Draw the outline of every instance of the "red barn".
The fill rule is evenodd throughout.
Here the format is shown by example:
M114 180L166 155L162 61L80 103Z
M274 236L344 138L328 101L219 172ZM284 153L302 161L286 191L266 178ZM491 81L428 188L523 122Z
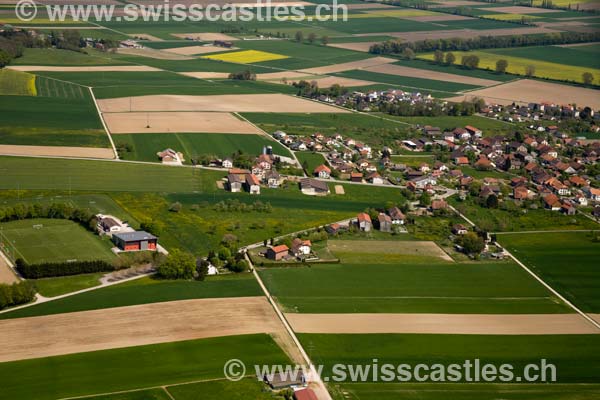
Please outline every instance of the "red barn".
M144 231L135 231L133 232L119 233L113 234L112 239L116 246L123 251L139 251L146 250L155 251L157 248L157 238L151 234Z

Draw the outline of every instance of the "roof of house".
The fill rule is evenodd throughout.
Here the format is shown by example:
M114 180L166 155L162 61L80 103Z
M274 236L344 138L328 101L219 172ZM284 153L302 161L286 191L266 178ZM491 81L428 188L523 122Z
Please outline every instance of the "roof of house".
M258 177L252 174L246 174L245 179L247 184L250 185L259 185L260 183Z
M359 222L371 222L371 220L370 216L366 213L362 213L358 214L357 218Z
M391 217L384 213L380 213L378 217L379 222L381 223L385 223L386 222L391 223L392 221Z
M544 202L549 206L552 206L559 202L559 198L555 195L553 194L548 194L543 198Z
M105 217L101 219L101 224L106 227L120 226L120 225L117 221L112 218L108 217Z
M326 173L331 173L331 169L325 165L323 164L321 164L314 169L314 173L317 174L323 171L328 172Z
M448 205L445 200L433 200L431 204L431 208L434 210L438 209L447 208L447 204Z
M152 240L157 239L157 237L147 232L143 231L135 231L133 232L118 233L112 235L115 237L127 242L133 241Z
M283 244L282 245L274 246L270 248L270 249L276 253L287 252L289 249L287 245Z
M399 219L404 220L405 218L405 216L398 207L393 207L388 210L389 215L394 219Z
M301 179L300 184L302 189L308 189L313 188L319 191L323 191L325 192L329 190L329 188L326 182L323 182L315 179L307 178L303 178L305 179Z
M294 392L295 399L298 400L318 400L318 399L315 393L312 389L308 388L303 388L305 389L298 390Z

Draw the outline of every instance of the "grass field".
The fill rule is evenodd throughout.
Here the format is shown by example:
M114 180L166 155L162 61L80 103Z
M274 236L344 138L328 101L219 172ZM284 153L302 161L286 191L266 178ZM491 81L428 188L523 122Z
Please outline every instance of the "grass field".
M112 261L115 256L110 250L111 244L108 240L103 240L74 222L66 220L40 219L28 219L19 221L8 222L0 225L2 229L1 234L4 246L10 249L8 253L12 255L14 259L21 258L30 264L34 264L46 262L58 262L70 260L99 260ZM44 226L37 229L33 227L37 225Z
M40 295L47 297L52 297L96 286L100 284L99 279L102 277L103 273L95 273L91 274L86 274L53 278L46 278L34 280L34 284Z
M409 125L400 121L396 122L357 113L339 114L311 114L261 113L241 113L245 118L258 125L264 130L269 133L281 130L289 134L294 134L308 136L318 132L328 135L339 133L345 138L350 137L371 144L380 145L391 142L396 139L402 139L407 137L406 132Z
M370 250L371 246L359 246L353 251L335 251L334 255L341 259L341 264L320 265L292 268L263 268L259 273L272 294L288 312L317 313L395 313L407 312L426 313L540 313L569 312L567 308L561 305L538 283L527 277L526 273L515 264L507 262L495 263L485 262L455 263L424 255L389 254ZM496 284L500 280L504 283L500 286Z
M110 143L106 134L103 129L90 96L85 90L80 97L69 98L20 96L0 96L0 144L25 145L73 146L90 147L109 147ZM38 94L45 95L42 89Z
M499 55L505 55L515 57L520 57L533 60L577 66L587 68L600 69L600 46L596 45L589 46L562 47L554 46L538 46L523 48L518 48L498 49L486 50L487 53L491 53Z
M324 157L321 153L303 152L296 152L296 156L302 165L307 164L306 173L312 176L314 169L318 166L323 164L328 165Z
M380 366L386 363L395 365L406 364L413 366L423 363L430 365L438 363L444 365L455 363L462 365L465 360L481 359L481 363L490 363L498 366L505 363L513 365L515 377L523 375L524 366L530 363L540 364L542 358L557 366L557 383L599 383L600 361L600 335L527 335L523 336L501 335L379 334L299 334L299 338L315 364L325 364L325 371L329 372L332 365L337 363L345 365L371 365L376 358Z
M534 270L542 279L581 309L586 312L600 313L600 271L597 267L600 250L600 243L592 241L592 236L588 233L575 232L571 233L508 234L498 236L498 241L510 251L523 263Z
M460 201L453 197L448 200L456 208L479 227L490 232L512 232L538 230L549 230L560 229L564 230L583 229L597 229L598 225L594 222L583 216L568 216L560 213L542 209L531 209L523 210L514 206L506 210L501 208L493 209L482 207L470 199L464 201ZM507 202L508 206L512 203Z
M160 302L192 299L256 296L263 294L251 274L212 276L202 282L194 281L173 281L142 278L116 285L91 291L13 311L9 313L0 314L0 319L17 318L73 312Z
M35 96L38 93L36 92L35 75L23 72L7 69L0 69L0 94L5 95Z
M36 76L35 86L36 86L37 95L46 97L76 99L87 99L89 96L88 89L81 86L41 76Z
M542 61L538 59L529 59L525 54L521 57L503 54L502 55L486 51L472 51L468 52L453 52L456 57L456 64L460 64L462 57L466 55L476 55L480 58L479 68L494 70L496 63L499 59L505 59L508 63L507 72L524 76L526 67L531 66L535 67L535 77L566 81L582 82L582 73L589 72L594 75L594 82L600 82L600 69L595 68L583 67L555 62ZM418 58L429 60L433 60L433 54L423 54Z
M57 49L30 48L26 48L22 57L16 58L11 63L15 65L42 65L65 66L77 66L100 65L123 65L127 62L119 62L111 59L109 56L102 53L90 50L88 55L88 53Z
M241 151L245 154L254 155L260 155L264 146L272 146L275 154L290 157L291 155L287 149L279 143L259 135L214 134L208 133L197 134L191 133L168 133L164 134L148 134L114 135L115 144L128 143L133 147L133 152L122 154L122 158L141 161L159 161L156 152L169 148L182 152L186 163L190 163L191 158L201 155L210 155L223 158L231 156L234 152Z
M512 132L514 129L514 125L498 120L481 117L476 115L468 116L450 116L428 117L406 117L381 114L383 117L396 120L414 125L426 126L427 125L438 127L443 130L453 130L454 128L463 127L467 125L472 125L482 130L485 135L491 135Z
M268 335L260 334L196 340L101 351L4 363L0 363L0 373L5 379L0 399L22 400L31 399L46 400L76 396L92 395L119 391L157 387L165 385L223 378L223 366L227 360L235 358L240 359L249 365L258 364L280 364L289 362L287 357ZM149 399L143 396L138 398Z

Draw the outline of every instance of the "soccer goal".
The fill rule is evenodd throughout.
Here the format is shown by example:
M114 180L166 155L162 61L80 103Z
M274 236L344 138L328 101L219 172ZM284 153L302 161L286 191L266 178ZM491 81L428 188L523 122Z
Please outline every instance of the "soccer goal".
M43 228L43 224L35 224L34 226L33 224L33 229L37 229L38 230Z

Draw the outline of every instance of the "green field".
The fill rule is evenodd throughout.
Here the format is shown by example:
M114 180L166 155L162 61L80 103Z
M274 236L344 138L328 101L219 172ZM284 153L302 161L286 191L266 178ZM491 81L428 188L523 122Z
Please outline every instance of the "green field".
M475 126L483 131L484 136L490 136L495 134L508 133L514 131L514 125L498 120L475 115L469 116L459 116L415 117L406 117L381 114L382 116L414 125L426 126L427 125L438 127L443 130L453 130L454 128L463 127L467 125Z
M352 252L334 252L342 263L327 265L323 264L293 268L261 268L260 274L271 293L288 312L315 313L471 313L540 313L569 312L567 308L559 303L555 298L514 263L469 262L461 263L443 261L439 258L411 255L377 253L363 248L359 248ZM496 283L500 280L504 283L500 286Z
M258 125L264 130L269 133L281 130L289 134L294 134L308 136L318 132L328 135L340 133L344 138L348 137L376 145L388 144L397 139L403 139L407 137L407 130L409 124L358 113L339 114L317 113L300 114L296 113L241 113L245 118Z
M7 313L0 314L0 319L17 318L73 312L160 302L193 299L257 296L263 294L255 280L249 273L240 275L227 275L208 278L204 281L173 281L142 278L112 286L95 290L40 304Z
M60 97L0 96L0 144L23 145L75 146L88 147L109 147L110 143L106 134L103 129L90 95L85 90L80 97L64 98ZM44 91L40 89L40 96L46 96Z
M140 161L158 162L159 160L156 153L167 148L171 148L184 154L185 163L189 164L191 159L201 155L208 155L222 158L229 157L238 150L249 155L258 155L262 153L263 146L272 146L275 154L290 157L292 156L287 149L278 142L259 135L232 134L190 133L167 133L163 134L146 134L114 135L113 139L117 145L126 143L132 146L133 152L121 154L122 158Z
M504 55L548 62L577 66L587 68L600 69L600 46L595 46L590 46L561 47L555 46L538 46L522 48L496 49L490 50L486 50L487 53L491 53L499 55Z
M307 175L312 175L315 168L320 165L328 165L322 153L304 152L296 152L296 156L302 165L306 164L307 166L306 171Z
M100 351L12 362L0 363L0 373L3 377L3 384L0 399L5 400L48 400L67 397L92 395L137 389L152 388L173 384L223 378L223 366L227 360L237 358L249 365L258 364L284 364L289 362L287 357L267 334L260 334L196 340ZM145 400L149 397L141 396Z
M51 278L46 278L34 280L35 287L38 293L45 297L52 297L96 286L100 284L99 278L100 279L104 273L94 273L92 274L85 274L70 276Z
M578 215L568 216L564 214L543 209L522 209L518 207L511 201L505 201L506 209L501 208L493 209L483 207L476 203L475 200L468 198L464 201L460 201L454 197L450 197L449 202L481 229L491 232L512 232L538 230L550 230L559 229L566 230L589 229L595 229L599 226L595 222L583 216ZM481 173L481 175L487 175L487 173Z
M38 219L25 219L25 220L9 222L0 224L2 240L5 247L9 249L8 253L15 259L21 258L30 264L35 264L47 262L59 262L71 260L104 260L110 262L115 258L114 254L110 251L111 243L88 231L78 224L68 220ZM35 225L43 225L36 230Z
M41 76L36 76L36 80L35 83L38 96L49 97L57 98L56 97L72 99L83 99L87 100L89 97L89 93L88 89L82 86L53 79Z
M26 48L22 57L17 58L11 62L15 65L41 65L64 66L77 66L100 65L123 65L128 64L125 62L119 62L111 59L107 52L106 54L90 50L89 54L81 52L49 48L50 49L36 48Z
M537 273L548 284L585 312L600 313L600 270L598 270L598 256L600 252L600 243L592 241L591 233L574 232L570 233L507 234L498 236L499 243L507 248L518 259Z

